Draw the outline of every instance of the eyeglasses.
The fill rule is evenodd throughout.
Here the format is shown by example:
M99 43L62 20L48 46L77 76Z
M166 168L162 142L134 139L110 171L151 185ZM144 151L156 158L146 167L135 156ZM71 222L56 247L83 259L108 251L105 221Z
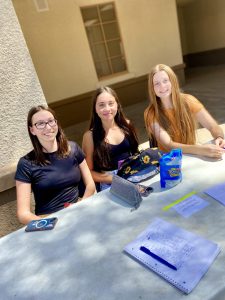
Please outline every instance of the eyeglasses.
M41 121L37 122L33 125L37 126L35 127L40 130L45 129L47 124L51 127L55 127L57 124L57 120L55 119L51 119L49 120L45 122L46 121Z

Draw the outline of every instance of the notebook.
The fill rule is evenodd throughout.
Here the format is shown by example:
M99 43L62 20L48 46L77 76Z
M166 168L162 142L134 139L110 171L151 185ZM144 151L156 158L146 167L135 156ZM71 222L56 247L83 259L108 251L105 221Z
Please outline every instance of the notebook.
M188 294L194 289L215 259L220 251L219 246L215 243L165 221L159 218L155 218L153 222L134 240L124 248L125 252L145 265L160 276L180 290L185 293Z
M221 183L221 184L216 185L209 188L204 191L204 193L205 193L212 197L216 200L220 202L221 204L225 206L225 183Z

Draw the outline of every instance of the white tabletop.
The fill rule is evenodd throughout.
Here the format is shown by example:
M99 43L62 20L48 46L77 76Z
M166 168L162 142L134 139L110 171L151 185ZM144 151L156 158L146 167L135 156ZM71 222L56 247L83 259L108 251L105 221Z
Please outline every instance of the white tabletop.
M148 197L143 199L141 205L137 210L133 211L114 196L107 190L55 214L59 219L54 230L42 232L25 233L23 228L0 239L0 299L32 299L45 300L53 299L114 300L121 299L136 300L181 299L200 300L213 299L220 300L225 299L225 207L210 197L201 193L205 188L225 181L225 160L217 161L212 161L184 155L183 160L183 181L175 187L169 190L160 190L159 174L144 184L151 184L154 188L154 192ZM123 252L123 248L151 223L154 217L159 217L183 228L198 234L219 244L222 250L206 274L194 290L188 296L183 294L178 290L153 272L132 259ZM211 204L189 218L184 218L173 209L165 211L161 208L194 190Z

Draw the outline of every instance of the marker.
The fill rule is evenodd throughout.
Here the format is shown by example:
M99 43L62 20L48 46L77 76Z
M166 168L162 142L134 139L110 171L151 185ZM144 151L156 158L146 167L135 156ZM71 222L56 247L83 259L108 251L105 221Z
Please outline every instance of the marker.
M170 208L181 202L190 197L194 194L196 194L196 191L193 191L189 193L179 199L164 207L162 209L165 211L169 210Z
M140 249L141 251L155 259L161 263L172 269L177 271L177 268L176 267L165 260L152 252L150 250L143 246L141 246Z

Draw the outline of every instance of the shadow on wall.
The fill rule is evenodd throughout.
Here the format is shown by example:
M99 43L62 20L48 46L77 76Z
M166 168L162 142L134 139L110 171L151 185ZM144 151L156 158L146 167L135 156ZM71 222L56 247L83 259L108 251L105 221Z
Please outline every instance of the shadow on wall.
M17 189L14 188L1 192L0 203L0 237L2 237L18 229L23 227L24 225L20 223L19 222L16 215L16 190ZM32 198L32 210L34 210L34 202Z

